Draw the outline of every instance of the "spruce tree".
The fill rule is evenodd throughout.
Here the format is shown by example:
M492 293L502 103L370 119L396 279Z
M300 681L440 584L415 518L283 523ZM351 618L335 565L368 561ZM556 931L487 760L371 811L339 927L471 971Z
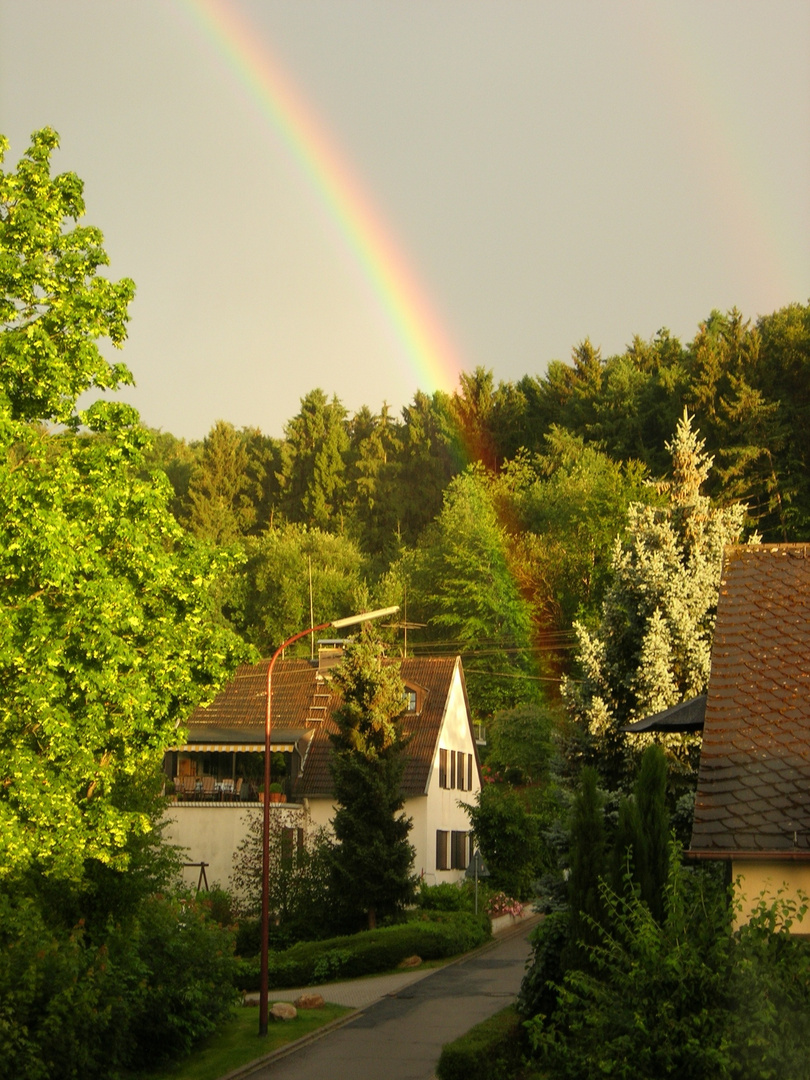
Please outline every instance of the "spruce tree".
M413 822L401 812L404 803L402 788L405 743L400 722L405 706L403 684L396 665L386 663L382 645L367 631L349 647L341 664L333 671L333 682L342 695L342 702L335 715L339 730L331 737L334 748L331 765L337 809L332 823L338 843L333 858L333 894L345 909L347 921L357 924L363 918L372 930L380 917L391 916L412 900L416 883L412 872L414 849L407 840Z

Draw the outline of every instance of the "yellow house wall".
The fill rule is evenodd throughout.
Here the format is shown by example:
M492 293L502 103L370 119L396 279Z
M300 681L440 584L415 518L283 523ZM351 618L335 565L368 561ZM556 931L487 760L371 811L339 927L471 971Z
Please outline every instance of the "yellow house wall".
M810 864L806 862L784 861L764 861L760 863L742 860L732 862L732 876L735 881L739 880L735 890L741 906L735 918L735 928L749 921L763 893L768 902L772 901L780 890L782 897L798 901L800 891L810 898ZM793 922L791 933L810 934L810 911L801 922Z

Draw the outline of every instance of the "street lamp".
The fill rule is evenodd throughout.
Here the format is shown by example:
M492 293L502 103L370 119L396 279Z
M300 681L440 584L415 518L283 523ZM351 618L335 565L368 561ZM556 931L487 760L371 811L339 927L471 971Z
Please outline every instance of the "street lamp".
M329 628L340 629L393 615L399 611L399 606L394 606L323 623L293 635L277 648L270 660L267 671L265 731L264 780L265 797L263 807L262 858L261 962L260 973L259 1036L266 1036L268 1027L268 967L269 933L269 795L271 768L272 691L272 673L277 658L288 646L305 637Z

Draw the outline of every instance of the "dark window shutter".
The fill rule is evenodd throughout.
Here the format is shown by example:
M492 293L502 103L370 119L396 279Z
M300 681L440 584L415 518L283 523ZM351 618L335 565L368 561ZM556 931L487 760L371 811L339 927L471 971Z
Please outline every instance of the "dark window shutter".
M444 870L448 869L448 832L445 830L437 830L436 835L436 870Z

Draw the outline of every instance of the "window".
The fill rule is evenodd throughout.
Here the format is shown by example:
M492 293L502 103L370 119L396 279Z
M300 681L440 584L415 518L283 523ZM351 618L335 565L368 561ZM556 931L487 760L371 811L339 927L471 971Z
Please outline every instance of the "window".
M436 835L436 870L445 870L449 869L448 854L448 831L444 830L437 830Z
M448 751L444 749L440 749L439 754L439 786L442 788L447 788L450 786L448 782L448 763L447 759L448 755Z
M467 764L467 790L471 791L473 787L473 754L469 754Z
M417 692L407 687L406 686L404 693L406 712L417 712Z
M466 870L468 863L468 833L463 831L453 831L451 835L451 869L455 869Z
M456 755L454 751L450 751L450 778L449 787L452 789L456 788Z

